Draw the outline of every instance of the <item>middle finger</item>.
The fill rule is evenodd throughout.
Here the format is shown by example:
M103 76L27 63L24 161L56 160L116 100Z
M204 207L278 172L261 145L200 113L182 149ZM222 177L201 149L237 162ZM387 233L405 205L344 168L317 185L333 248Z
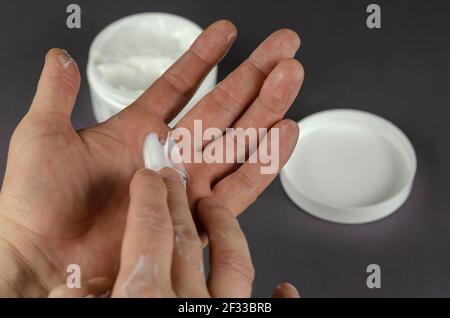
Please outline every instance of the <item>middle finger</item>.
M284 29L275 32L271 35L251 54L249 58L245 61L223 81L217 85L215 89L204 97L196 106L183 117L176 127L183 127L188 129L192 134L194 131L194 120L202 119L202 128L205 129L212 127L220 129L223 132L226 128L230 127L233 123L246 109L253 100L257 97L265 79L280 61L294 56L300 45L300 40L298 36L294 31L288 29ZM204 141L203 146L208 142Z

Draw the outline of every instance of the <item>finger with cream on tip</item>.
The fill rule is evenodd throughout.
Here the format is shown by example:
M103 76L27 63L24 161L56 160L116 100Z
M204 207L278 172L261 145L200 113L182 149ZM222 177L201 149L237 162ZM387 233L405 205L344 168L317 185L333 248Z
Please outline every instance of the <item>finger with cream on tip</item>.
M175 157L177 158L181 158L179 146L169 133L166 142L161 142L158 137L157 133L150 133L146 138L144 142L143 150L143 154L145 167L154 171L159 171L166 167L175 169L180 175L185 185L188 178L188 175L182 164L177 163L171 159ZM182 160L175 160L179 162Z

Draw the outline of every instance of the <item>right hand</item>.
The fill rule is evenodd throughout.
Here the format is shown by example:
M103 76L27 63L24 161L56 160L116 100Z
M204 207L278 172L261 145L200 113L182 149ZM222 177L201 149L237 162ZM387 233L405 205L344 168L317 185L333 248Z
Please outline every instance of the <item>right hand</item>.
M237 220L218 197L206 197L200 201L198 211L198 221L205 231L209 241L210 257L210 271L208 281L204 278L202 245L189 208L188 199L180 175L173 169L165 168L159 173L144 169L137 172L130 185L130 202L124 239L123 239L119 274L112 290L112 297L221 297L251 297L254 271L247 242ZM82 289L76 290L61 286L51 292L50 297L102 297L111 287L106 280L96 279L82 285ZM291 284L281 284L274 292L274 297L299 297L297 290Z

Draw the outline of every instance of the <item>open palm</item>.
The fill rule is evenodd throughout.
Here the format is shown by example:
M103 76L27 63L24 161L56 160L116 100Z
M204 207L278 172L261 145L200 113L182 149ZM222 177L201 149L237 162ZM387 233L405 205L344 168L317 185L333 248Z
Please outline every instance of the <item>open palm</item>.
M222 59L236 38L236 28L228 21L219 21L207 28L184 55L134 103L107 121L80 131L75 131L71 125L70 116L77 94L80 78L76 64L69 61L63 51L55 49L48 53L46 62L32 106L13 134L9 151L7 168L0 198L0 212L3 228L14 229L1 231L3 239L13 245L20 241L23 260L39 278L44 289L50 289L63 281L67 264L79 264L84 279L102 276L115 277L119 266L120 248L129 201L129 184L135 172L143 167L142 146L147 133L155 132L164 140L170 130L167 124L187 102L210 69ZM280 30L270 36L232 73L194 107L176 126L192 130L194 121L201 118L204 128L216 127L224 131L228 127L279 128L281 142L280 149L280 167L286 162L294 148L298 137L297 123L282 118L296 97L303 79L302 67L293 57L300 45L298 36L290 30ZM190 203L193 209L200 198L215 195L224 201L236 216L247 208L270 183L277 174L260 175L259 164L200 164L186 165L190 177L187 187ZM186 236L198 234L184 231L175 224L175 230Z

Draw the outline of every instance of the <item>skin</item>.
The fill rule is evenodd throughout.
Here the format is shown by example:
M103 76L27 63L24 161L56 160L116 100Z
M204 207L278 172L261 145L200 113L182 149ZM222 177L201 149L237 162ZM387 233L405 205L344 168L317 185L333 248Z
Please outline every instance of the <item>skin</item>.
M142 145L147 133L155 132L164 140L169 130L167 124L187 102L209 70L225 56L237 36L237 30L229 21L218 21L205 30L186 53L137 100L118 114L107 121L79 131L73 128L70 118L80 84L80 75L76 64L63 49L51 49L47 55L35 97L29 110L12 135L4 180L0 196L0 265L4 270L0 274L0 295L29 296L47 296L49 291L64 282L67 264L78 264L83 270L83 278L88 281L98 277L115 278L119 270L120 249L130 202L129 185L136 172L143 167ZM301 44L297 34L290 30L279 30L267 38L243 63L204 98L178 123L178 127L192 128L195 119L203 119L203 128L217 127L223 130L227 127L280 128L280 168L286 163L295 146L299 132L296 122L282 119L297 95L303 80L303 67L293 57ZM195 214L201 198L212 197L219 199L235 217L248 207L277 175L260 175L259 163L240 165L220 165L192 164L185 166L191 178L187 185L188 203Z
M250 297L255 273L247 242L236 218L228 209L223 201L214 196L201 199L198 206L198 219L204 228L210 243L210 273L207 280L198 265L203 263L202 243L196 229L182 180L177 172L170 168L166 168L158 173L144 169L137 172L130 185L130 203L122 248L120 270L114 285L106 280L101 278L83 284L84 289L69 289L63 285L50 292L50 297L106 297L112 288L111 297L198 297L243 298ZM273 296L279 298L298 298L299 294L293 285L282 283L275 290ZM148 196L148 192L157 192L158 196Z

